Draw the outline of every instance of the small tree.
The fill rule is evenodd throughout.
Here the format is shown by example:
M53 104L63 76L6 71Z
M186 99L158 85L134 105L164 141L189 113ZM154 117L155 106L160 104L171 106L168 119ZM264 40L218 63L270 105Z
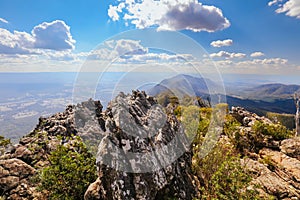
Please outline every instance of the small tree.
M300 103L300 98L298 94L294 93L294 100L296 107L295 123L296 127L296 132L295 136L299 136L300 134L300 132L299 119L300 121L299 116L300 118L299 113L300 115L299 111Z
M72 145L60 145L56 150L52 152L49 158L50 164L51 165L41 170L39 174L39 181L41 184L40 189L49 191L49 199L57 199L72 200L83 199L84 194L90 183L96 180L97 177L96 172L95 159L92 155L87 149L80 139L76 139Z

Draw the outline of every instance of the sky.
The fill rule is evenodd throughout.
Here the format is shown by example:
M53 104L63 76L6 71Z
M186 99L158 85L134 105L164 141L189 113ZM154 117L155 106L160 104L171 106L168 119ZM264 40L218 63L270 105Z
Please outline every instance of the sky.
M150 66L160 62L161 68L171 65L180 65L179 58L193 62L199 61L202 65L209 66L213 63L222 73L257 74L300 75L300 0L154 0L118 0L114 1L100 0L42 0L0 0L0 72L43 72L76 71L80 70L88 58L92 60L111 60L117 57L115 70L123 71L125 65ZM170 35L177 33L186 37L188 41L193 41L199 45L203 54L196 59L197 55L190 52L185 40L177 40L172 37L168 50L181 49L180 53L176 55L167 51L150 49L147 37L151 37L151 41L156 38L160 38L159 42L165 43L167 42L158 35L166 32ZM144 31L151 27L151 31Z

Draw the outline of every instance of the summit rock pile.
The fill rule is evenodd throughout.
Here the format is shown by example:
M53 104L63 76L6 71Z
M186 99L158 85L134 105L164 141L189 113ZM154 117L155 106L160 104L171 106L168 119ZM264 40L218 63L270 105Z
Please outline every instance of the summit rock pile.
M180 124L175 116L170 112L165 114L162 109L152 97L148 96L143 92L133 91L133 95L126 95L122 93L111 102L102 117L106 125L101 129L104 136L99 145L97 156L97 164L99 177L88 189L85 195L85 200L94 199L164 199L172 197L179 199L191 199L196 192L196 188L193 184L193 176L191 170L191 153ZM165 146L175 140L169 148ZM175 155L177 151L182 151L182 154ZM173 153L175 157L170 157Z
M272 138L273 137L267 135L263 137L263 141L258 144L259 148L248 149L249 145L246 145L247 149L247 154L242 160L242 162L251 174L253 179L251 183L252 186L258 185L257 191L258 190L262 199L274 198L277 199L300 199L300 138L295 137L293 138L281 140ZM233 107L231 113L242 125L239 132L243 132L243 137L238 140L243 141L251 140L251 132L256 121L267 124L273 124L268 118L259 116L240 107Z
M38 191L38 183L34 183L33 178L40 170L50 165L48 156L57 149L59 145L72 146L74 136L80 136L96 158L97 172L98 178L90 184L82 198L86 200L99 200L148 199L152 200L161 199L186 199L201 198L200 183L192 168L192 150L188 140L185 135L181 124L174 114L174 106L161 107L153 97L148 96L145 92L133 91L131 95L121 93L113 100L109 104L105 110L99 101L89 100L76 105L68 106L64 112L53 115L47 118L40 118L38 124L34 130L25 136L6 153L0 156L0 195L6 199L21 200L33 199L38 200L48 199L49 191ZM240 123L238 130L238 150L241 155L241 162L252 176L252 180L247 189L256 189L263 200L271 197L278 199L300 199L300 138L279 139L268 135L254 135L253 130L257 122L277 126L265 117L261 117L240 107L233 107L229 114ZM259 143L253 145L254 137L259 137ZM233 138L226 138L227 143ZM223 139L228 136L222 135Z

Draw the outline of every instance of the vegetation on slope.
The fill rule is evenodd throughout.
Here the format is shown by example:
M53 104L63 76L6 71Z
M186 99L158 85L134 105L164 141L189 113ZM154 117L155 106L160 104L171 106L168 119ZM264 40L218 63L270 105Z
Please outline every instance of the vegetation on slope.
M248 155L249 152L257 152L269 143L267 142L281 140L292 137L293 133L280 123L267 123L263 121L255 121L252 127L243 127L232 115L228 114L228 106L225 104L220 104L215 108L191 106L178 106L174 111L176 115L186 127L186 133L188 137L194 136L193 145L193 170L195 174L200 182L200 199L258 199L258 193L253 189L247 189L252 179L250 174L242 164L241 159ZM216 145L205 157L201 157L201 151L203 147L203 142L208 132L212 117L220 110L224 110L227 112L223 126L223 132ZM198 121L194 119L197 119L194 115L198 115ZM192 131L196 130L196 134Z
M193 145L193 157L192 162L193 168L193 172L200 182L199 188L200 194L198 198L203 199L228 199L229 197L232 199L255 199L256 195L255 191L248 191L246 188L251 180L251 176L245 171L240 161L240 155L231 143L225 142L218 142L216 146L204 157L201 156L202 145L206 134L207 134L211 120L212 115L223 108L228 111L227 105L221 104L216 107L215 109L206 107L201 108L196 106L178 106L175 113L182 122L185 126L187 136L194 135ZM197 113L199 121L195 121ZM191 131L197 130L195 135ZM230 125L228 128L234 130Z
M39 172L37 176L35 181L38 181L40 184L40 189L49 191L49 199L60 199L71 200L82 199L87 188L88 188L89 184L96 180L96 174L95 159L83 143L80 138L76 138L71 145L59 145L55 151L51 152L49 159L50 165Z

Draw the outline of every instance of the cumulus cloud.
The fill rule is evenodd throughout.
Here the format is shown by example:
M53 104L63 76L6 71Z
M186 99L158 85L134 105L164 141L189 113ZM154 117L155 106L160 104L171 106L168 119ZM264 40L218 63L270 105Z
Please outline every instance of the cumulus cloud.
M254 57L260 57L264 56L264 53L260 52L254 52L249 56Z
M144 47L140 44L140 41L134 40L122 39L120 40L114 41L114 51L118 53L118 55L123 56L121 55L131 54L129 55L138 54L144 54L148 52L148 49Z
M224 51L219 51L221 52L215 53L210 54L210 57L214 58L219 57L228 59L233 58L242 58L246 57L246 54L242 53L232 53Z
M59 20L55 20L55 21L49 23L45 22L35 27L32 31L32 35L35 39L35 43L34 44L35 48L46 49L59 50L63 50L74 49L75 47L74 45L76 41L72 38L72 36L70 32L70 26L66 25L64 21Z
M233 44L233 40L229 39L225 39L227 40L219 40L211 42L211 44L210 45L214 47L217 47L230 46Z
M75 39L74 41L72 37L70 31L70 27L65 24L65 22L58 20L49 23L45 22L35 27L31 32L31 33L16 31L11 32L6 29L0 28L0 54L39 54L41 49L55 50L56 51L70 50L74 49Z
M34 38L29 34L25 32L21 32L15 31L12 33L5 29L0 28L0 54L29 54L33 52L30 50L29 49L33 46Z
M0 22L7 24L9 23L6 19L2 18L0 18Z
M148 48L144 47L139 40L121 39L119 40L109 40L107 41L97 49L94 50L90 52L84 52L77 54L81 57L84 56L88 57L88 60L111 60L120 57L126 58L130 57L134 55L142 55L148 53Z
M120 20L119 14L123 14L123 19L127 20L137 28L141 29L154 26L157 26L158 30L168 30L172 31L181 30L190 30L194 32L198 32L202 31L213 32L230 27L230 23L228 19L224 17L222 11L218 8L214 6L203 5L196 0L120 0L118 6L110 6L108 12L109 17L114 21Z
M300 1L298 0L289 0L287 1L283 4L278 4L278 2L282 2L282 0L274 0L268 3L269 7L270 6L277 4L278 6L278 10L277 8L276 13L284 13L288 16L293 17L297 17L295 18L300 19Z
M149 49L141 44L141 41L137 40L125 39L121 39L119 40L111 40L107 41L97 49L96 49L89 53L86 52L77 54L77 57L82 57L86 56L88 61L93 61L97 60L102 61L109 60L109 61L113 60L119 64L124 64L125 67L131 64L135 64L156 63L154 64L163 63L173 64L178 63L186 63L194 61L196 59L190 54L170 54L163 52L149 52Z

